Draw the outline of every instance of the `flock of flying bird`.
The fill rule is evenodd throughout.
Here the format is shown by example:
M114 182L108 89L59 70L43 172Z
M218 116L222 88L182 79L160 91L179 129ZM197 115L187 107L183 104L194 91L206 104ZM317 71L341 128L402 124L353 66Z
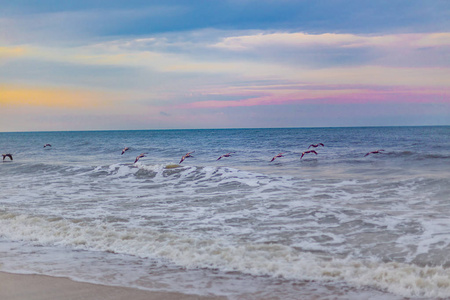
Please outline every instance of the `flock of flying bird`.
M194 156L190 155L196 151L194 151L186 153L183 157L182 155L180 162L178 163L180 164L187 158L192 157ZM302 159L305 154L314 153L315 155L319 154L314 150L305 150L307 151L302 152L300 159ZM376 154L380 153L385 150L382 149L372 151L365 154L364 157L365 157L371 154ZM324 148L324 143L319 143L317 144L311 144L308 148L308 149L312 148L316 148L320 146ZM230 155L236 152L230 152L225 154L224 154L217 158L217 161L225 157L229 157L233 155ZM284 152L280 153L279 153L272 158L270 162L273 162L276 158L283 157ZM147 153L141 153L141 154L137 156L134 162L135 163L141 158L146 156ZM122 155L127 151L129 150L129 147L125 147L122 151Z
M313 154L317 155L317 152L314 150L308 150L303 152L302 153L300 159L302 159L304 155L310 153L315 153ZM320 146L324 147L324 145L323 143L320 143L316 144L312 144L307 148L310 149L311 147L316 148ZM272 158L271 162L275 160L276 158L283 157L284 152L280 153L279 153Z
M194 156L190 155L196 151L194 151L186 153L183 157L182 155L180 162L178 163L180 164L187 158L192 157ZM319 154L314 150L305 150L307 151L302 152L300 159L302 159L305 154L314 153L315 155ZM379 150L372 151L365 154L364 157L365 157L371 154L377 154L382 153L383 149L379 149ZM317 144L311 144L308 148L308 149L312 148L316 148L320 146L324 148L324 143L319 143ZM6 154L2 154L3 158L3 162L4 161L7 156L12 162L13 158L12 154L8 153ZM139 159L146 156L147 153L141 153L141 154L137 156L134 162L134 163L138 162ZM279 153L272 158L270 162L272 162L277 158L283 157L284 152L280 153ZM220 157L216 159L219 160L225 157L230 157L230 155L236 152L230 152L220 156ZM122 150L121 155L122 155L131 148L127 147L126 147ZM51 144L46 144L45 143L44 148L49 147L51 147Z
M184 156L183 155L179 163L180 164L187 158L192 157L194 156L190 155L196 151L194 151L186 153ZM149 153L141 153L141 154L137 156L134 162L135 163L141 158L147 156L145 155ZM231 152L224 154L220 156L217 160L219 160L224 157L230 157L232 153L236 153L234 152ZM127 151L129 150L129 147L125 147L122 151L121 155L122 155Z

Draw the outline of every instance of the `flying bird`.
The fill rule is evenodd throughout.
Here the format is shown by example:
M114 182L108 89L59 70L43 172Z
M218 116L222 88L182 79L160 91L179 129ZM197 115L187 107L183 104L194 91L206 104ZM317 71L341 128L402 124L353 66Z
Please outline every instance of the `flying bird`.
M145 157L147 156L144 154L148 154L146 153L141 153L141 154L137 156L134 162L135 164L140 158Z
M122 151L121 155L122 155L127 151L129 150L129 147L125 147Z
M369 152L364 155L364 157L365 157L371 154L378 154L382 152L382 151L386 151L384 149L380 149L378 150Z
M10 160L13 160L12 154L8 154L10 153L6 154L2 154L3 158L3 162L7 156L8 158L9 156Z
M279 157L283 157L283 154L285 153L280 153L276 155L272 158L271 162L275 160L275 159Z
M51 147L51 144L47 144L49 143L46 144L43 146L44 148L49 147Z
M307 150L309 151L304 151L302 154L300 159L302 159L302 158L305 154L312 153L316 154L317 156L317 152L314 150Z
M183 155L179 163L180 165L186 158L190 157L194 157L190 154L196 152L194 151L186 153L184 156Z
M310 149L311 147L315 148L320 146L324 147L324 144L323 143L320 143L316 144L312 144L307 148Z
M234 152L230 152L226 154L220 156L217 160L219 160L224 157L230 157L232 153L236 153Z

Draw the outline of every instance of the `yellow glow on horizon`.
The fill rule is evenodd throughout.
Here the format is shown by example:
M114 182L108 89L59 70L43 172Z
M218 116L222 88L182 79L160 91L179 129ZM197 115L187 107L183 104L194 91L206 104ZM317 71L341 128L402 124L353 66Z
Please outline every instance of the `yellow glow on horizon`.
M25 51L25 49L20 47L0 47L0 59L8 57L12 57L24 55Z
M23 88L0 86L0 106L36 106L68 108L92 108L105 105L104 97L99 93L88 91L84 91L72 89L54 88Z

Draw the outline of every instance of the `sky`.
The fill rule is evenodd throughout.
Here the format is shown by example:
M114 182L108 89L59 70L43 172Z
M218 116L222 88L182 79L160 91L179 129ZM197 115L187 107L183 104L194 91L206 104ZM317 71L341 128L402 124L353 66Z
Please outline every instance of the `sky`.
M190 0L142 0L12 1L0 0L0 132L17 131L166 129L219 128L394 126L450 125L450 0L258 0Z

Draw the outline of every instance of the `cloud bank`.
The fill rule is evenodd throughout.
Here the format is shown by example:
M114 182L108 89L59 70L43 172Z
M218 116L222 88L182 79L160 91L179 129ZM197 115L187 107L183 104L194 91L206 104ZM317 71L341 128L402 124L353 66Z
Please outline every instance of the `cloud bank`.
M363 6L360 1L216 1L180 1L170 0L161 5L160 1L112 1L107 6L101 1L78 1L74 3L57 3L44 1L38 5L15 3L6 3L0 15L0 131L19 130L148 129L173 128L271 127L394 125L450 125L450 35L448 13L450 6L447 1L409 1L377 1ZM401 7L402 15L395 15L392 6ZM56 125L42 121L52 117ZM327 120L317 121L327 114Z

